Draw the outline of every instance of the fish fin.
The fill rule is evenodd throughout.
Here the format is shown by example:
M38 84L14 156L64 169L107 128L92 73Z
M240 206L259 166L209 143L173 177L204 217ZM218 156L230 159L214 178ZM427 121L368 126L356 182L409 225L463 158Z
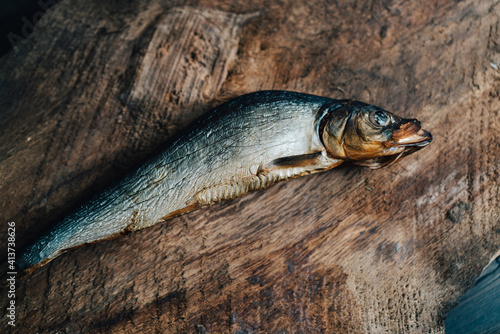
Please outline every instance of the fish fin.
M329 158L323 151L313 153L279 158L272 161L259 169L259 172L266 172L295 169L299 172L298 176L326 170L333 168L341 164L344 160L340 160Z
M271 167L289 168L292 167L302 167L311 165L316 164L317 160L321 157L321 152L314 153L308 154L284 157L276 159L270 162L267 166L268 168Z
M171 219L188 213L195 210L199 209L201 207L196 202L185 207L170 213L167 215L159 219L160 222L163 222Z

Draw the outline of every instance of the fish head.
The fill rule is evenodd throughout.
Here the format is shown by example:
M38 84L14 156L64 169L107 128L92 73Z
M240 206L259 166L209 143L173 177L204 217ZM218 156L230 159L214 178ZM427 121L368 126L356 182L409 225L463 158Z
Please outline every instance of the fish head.
M380 108L360 102L345 100L341 100L340 106L330 111L325 122L322 134L322 140L328 153L332 158L345 160L361 166L365 166L375 169L390 165L401 158L417 151L428 145L432 140L432 135L427 131L422 129L419 121L415 119L404 119Z

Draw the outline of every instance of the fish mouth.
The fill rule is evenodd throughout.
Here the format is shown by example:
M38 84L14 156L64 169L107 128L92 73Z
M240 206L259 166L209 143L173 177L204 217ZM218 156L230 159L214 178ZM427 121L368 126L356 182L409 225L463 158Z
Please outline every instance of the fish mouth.
M402 158L411 154L425 147L431 143L433 138L430 132L422 129L421 124L418 120L412 119L414 120L406 120L397 131L394 132L390 141L387 142L383 145L391 150L400 151L398 154L390 155L382 158L380 162L384 162L380 167L386 166L391 164Z
M415 119L410 120L405 120L398 130L393 132L391 140L383 144L387 147L404 147L408 149L411 153L424 147L428 145L432 141L432 137L431 133L421 128L421 123Z
M372 169L376 169L391 165L398 160L415 152L425 147L432 142L432 136L430 132L422 129L418 120L403 120L405 121L400 127L400 128L393 133L391 140L384 143L386 149L385 154L379 157L369 159L357 162L356 164L368 167Z

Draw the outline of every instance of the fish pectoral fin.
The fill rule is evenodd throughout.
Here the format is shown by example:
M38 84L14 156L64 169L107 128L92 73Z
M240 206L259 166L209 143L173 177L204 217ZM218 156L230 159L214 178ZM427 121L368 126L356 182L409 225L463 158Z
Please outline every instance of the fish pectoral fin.
M306 174L322 171L333 168L341 164L344 161L330 158L321 151L314 153L283 157L274 160L259 169L259 173L265 172L268 173L289 170L284 175L290 174L289 177L294 177Z
M272 161L266 166L267 168L272 167L286 168L295 167L303 167L311 165L316 164L321 155L322 155L320 151L315 153L307 154L284 157L276 159Z

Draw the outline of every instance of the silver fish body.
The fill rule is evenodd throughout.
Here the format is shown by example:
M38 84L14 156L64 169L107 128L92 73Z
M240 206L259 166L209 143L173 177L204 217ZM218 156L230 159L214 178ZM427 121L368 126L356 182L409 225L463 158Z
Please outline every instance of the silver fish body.
M380 168L416 151L430 143L432 136L421 128L418 120L405 120L377 107L349 100L337 100L306 94L282 91L262 91L241 96L223 104L208 113L166 144L162 151L124 179L97 195L64 219L44 236L26 250L17 261L19 268L28 272L46 263L68 249L116 236L123 232L139 230L179 215L222 200L239 197L251 191L265 188L276 182L332 168L347 161L374 168Z
M221 200L239 197L252 190L262 189L276 182L338 165L341 161L327 157L325 150L318 135L318 113L323 106L332 104L333 100L321 97L284 91L263 91L239 97L216 108L194 123L189 128L167 144L163 151L115 185L96 196L62 221L23 253L17 264L22 269L33 268L54 258L66 249L112 237L126 230L132 231L141 229L174 216ZM323 151L319 163L309 166L273 169L272 162L283 157L306 155Z

